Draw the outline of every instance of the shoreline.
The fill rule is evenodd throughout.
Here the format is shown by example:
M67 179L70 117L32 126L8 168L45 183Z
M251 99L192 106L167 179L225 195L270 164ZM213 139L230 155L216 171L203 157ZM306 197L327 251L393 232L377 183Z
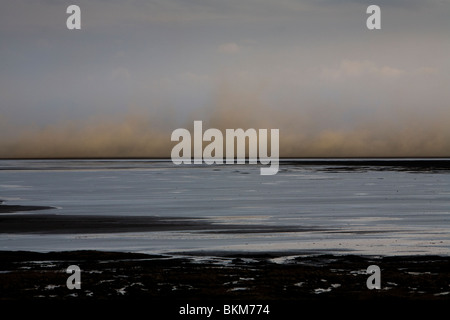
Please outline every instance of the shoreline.
M380 171L412 171L417 172L440 171L450 171L450 158L442 157L415 158L389 157L351 158L279 158L279 167L288 166L299 166L303 167L318 166L326 166L325 170L331 170L337 168L340 170L349 171L360 170L360 169ZM31 163L42 161L53 161L57 163L67 161L84 164L78 168L84 168L89 167L90 162L101 163L99 162L119 164L129 162L135 162L144 164L149 163L164 163L174 167L181 167L174 164L170 158L162 158L158 159L154 158L57 158L53 159L41 158L31 159L13 158L11 159L0 159L0 165L2 161L23 161ZM34 167L20 165L16 166L4 167L0 166L0 171L5 170L34 170ZM72 163L70 167L53 166L35 168L42 170L52 170L57 169L76 170L77 166ZM217 168L231 165L221 164L207 165L203 162L197 165L191 164L191 167L205 166ZM232 163L238 166L246 165L253 166L253 164L248 164L249 159L245 159L245 164ZM120 169L127 169L127 166L121 166ZM116 165L109 168L112 169L117 169ZM108 166L103 167L108 169ZM258 166L261 164L254 164ZM182 167L187 165L180 165Z
M410 255L415 256L450 256L450 252L445 247L444 240L429 240L429 247L419 243L407 231L394 229L385 230L381 228L351 228L315 225L276 225L264 224L258 221L240 224L233 221L218 221L211 217L141 216L95 215L73 215L45 213L22 212L18 214L10 213L0 214L0 233L4 250L29 250L41 252L56 250L85 250L96 249L114 251L128 250L128 246L109 244L105 241L123 239L130 242L132 252L155 253L165 253L170 252L185 256L209 256L212 251L214 256L241 255L245 256L246 254L278 257L287 255L344 254L384 256ZM20 245L20 241L26 241L31 236L38 241L43 241L44 248L37 245ZM166 244L164 239L178 241L178 245ZM389 240L400 232L400 240ZM225 239L221 242L213 242L216 238ZM55 241L62 245L50 245ZM261 241L265 241L266 245L261 247ZM239 242L232 239L244 239ZM185 238L189 242L182 242Z

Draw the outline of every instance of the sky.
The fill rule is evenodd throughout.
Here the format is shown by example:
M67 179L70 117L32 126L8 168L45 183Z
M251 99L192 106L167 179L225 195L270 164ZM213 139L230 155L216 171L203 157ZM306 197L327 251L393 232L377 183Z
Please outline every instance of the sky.
M44 0L19 0L0 2L0 158L107 157L170 157L172 131L178 128L192 129L194 120L203 120L205 128L280 129L280 156L285 157L449 157L450 150L450 1L440 0L315 0L108 0L72 1ZM68 30L66 8L73 3L81 8L81 30ZM368 30L366 8L373 3L381 8L381 30Z

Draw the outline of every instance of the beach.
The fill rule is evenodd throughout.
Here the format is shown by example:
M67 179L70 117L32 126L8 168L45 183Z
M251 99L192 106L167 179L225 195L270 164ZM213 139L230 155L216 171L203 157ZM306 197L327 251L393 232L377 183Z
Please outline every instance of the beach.
M11 302L50 303L82 305L94 303L153 305L176 313L184 305L265 302L278 312L325 303L337 304L406 303L448 303L450 296L449 218L448 211L450 184L447 161L398 161L374 160L356 163L352 161L284 162L279 175L265 180L256 174L258 167L173 167L165 162L119 161L40 161L33 162L3 162L1 188L4 203L0 205L0 301L7 304ZM81 269L81 289L69 290L65 282L69 276L66 270L72 264ZM366 269L372 265L380 266L382 288L369 290L366 283L370 275Z

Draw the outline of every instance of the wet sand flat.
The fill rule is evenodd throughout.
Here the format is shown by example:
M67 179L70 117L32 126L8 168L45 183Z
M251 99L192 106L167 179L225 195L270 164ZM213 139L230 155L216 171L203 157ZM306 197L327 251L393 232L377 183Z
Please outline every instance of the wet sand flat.
M197 218L175 217L135 216L64 215L42 214L31 214L9 215L5 214L0 216L0 233L15 233L26 234L30 233L47 234L68 234L111 233L142 232L165 231L192 231L224 233L266 233L283 232L322 231L326 229L314 228L310 227L304 228L297 226L271 226L254 224L250 225L219 224L215 224L207 219Z
M44 206L34 206L14 205L1 205L0 203L0 214L14 213L17 212L30 211L47 210L54 209L54 207ZM1 204L1 199L0 202Z

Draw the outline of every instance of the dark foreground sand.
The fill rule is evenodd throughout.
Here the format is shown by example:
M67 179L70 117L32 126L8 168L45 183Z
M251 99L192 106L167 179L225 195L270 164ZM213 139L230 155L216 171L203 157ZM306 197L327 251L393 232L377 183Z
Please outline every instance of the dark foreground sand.
M175 317L182 306L188 304L192 306L233 304L268 304L272 309L272 315L303 310L309 307L331 305L348 308L359 305L374 307L386 304L400 306L417 307L425 302L433 306L446 306L450 301L450 257L429 256L379 257L366 257L350 255L325 255L301 256L285 264L274 263L272 259L284 253L230 255L212 252L202 253L205 260L199 261L197 254L191 257L176 255L167 256L93 251L52 252L48 253L0 251L0 305L33 303L40 306L51 305L75 306L92 304L96 306L122 306L128 304L165 312ZM368 265L378 264L382 271L381 290L369 290L366 285ZM81 290L69 290L66 285L67 278L66 267L75 264L81 268ZM266 319L277 319L278 317L262 317ZM329 311L318 308L318 312Z

